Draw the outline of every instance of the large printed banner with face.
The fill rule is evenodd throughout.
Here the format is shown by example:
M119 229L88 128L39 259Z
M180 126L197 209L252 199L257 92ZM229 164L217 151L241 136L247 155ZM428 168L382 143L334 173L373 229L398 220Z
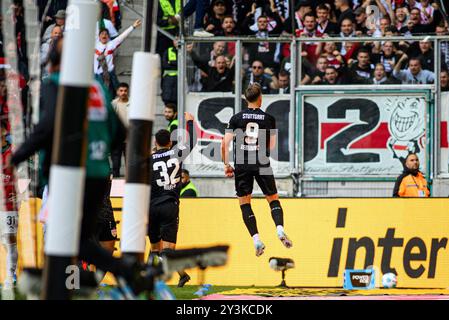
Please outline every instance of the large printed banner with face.
M221 158L221 141L224 135L228 123L235 111L235 103L234 96L228 94L216 93L212 94L200 93L189 93L186 97L186 111L192 113L195 117L195 121L196 131L198 135L198 143L192 153L185 162L185 166L194 176L224 176L223 165ZM277 150L274 151L270 160L275 176L287 176L290 174L289 153L294 152L294 148L289 148L289 125L290 95L263 95L262 110L263 110L275 117L278 131L277 136ZM242 110L246 105L245 101L242 100Z
M426 172L426 145L428 106L425 93L371 93L363 95L349 92L334 94L304 94L301 100L303 107L302 119L304 172L305 176L342 177L395 177L403 171L403 163L408 153L417 153L421 163L421 171Z
M440 115L441 113L440 124L440 157L439 170L438 172L440 175L449 176L449 144L448 140L449 140L448 134L449 112L449 92L441 92Z

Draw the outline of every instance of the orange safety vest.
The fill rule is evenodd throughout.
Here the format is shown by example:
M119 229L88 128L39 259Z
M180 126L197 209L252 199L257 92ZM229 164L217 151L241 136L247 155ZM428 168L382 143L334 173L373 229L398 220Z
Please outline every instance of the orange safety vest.
M399 187L398 195L401 197L429 197L430 193L428 188L426 179L420 171L416 176L409 174L403 177Z

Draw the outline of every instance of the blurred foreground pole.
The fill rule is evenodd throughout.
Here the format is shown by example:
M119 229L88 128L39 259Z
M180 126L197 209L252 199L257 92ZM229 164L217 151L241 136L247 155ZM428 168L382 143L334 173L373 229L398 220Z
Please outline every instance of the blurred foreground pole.
M131 255L137 257L143 262L144 258L150 200L151 169L149 165L149 159L151 152L151 142L152 128L155 115L157 88L160 81L160 60L159 55L155 54L155 33L156 29L154 25L158 1L148 0L146 4L146 8L144 40L144 52L134 52L131 86L128 135L126 155L127 159L126 166L126 181L124 195L122 232L121 241L121 250L124 255Z
M95 33L99 7L95 1L87 0L71 0L68 7L61 66L60 85L58 95L53 146L53 157L50 173L49 214L45 245L45 262L41 298L51 300L65 300L70 299L77 279L71 280L70 276L75 277L79 244L83 202L87 143L87 109L89 94L89 89L93 81L92 67L94 62Z

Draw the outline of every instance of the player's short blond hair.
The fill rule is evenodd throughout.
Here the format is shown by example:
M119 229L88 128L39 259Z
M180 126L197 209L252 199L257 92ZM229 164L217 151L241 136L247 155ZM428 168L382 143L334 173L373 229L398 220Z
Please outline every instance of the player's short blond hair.
M246 90L245 91L245 97L248 103L256 102L259 97L260 97L262 93L261 86L260 84L256 82L257 83L250 84Z

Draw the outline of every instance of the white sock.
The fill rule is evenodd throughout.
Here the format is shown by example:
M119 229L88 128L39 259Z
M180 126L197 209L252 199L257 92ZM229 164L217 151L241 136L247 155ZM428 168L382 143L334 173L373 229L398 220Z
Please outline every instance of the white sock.
M282 235L286 232L284 232L284 227L281 225L277 225L279 226L276 226L278 236Z
M258 233L252 236L254 243L255 244L260 241L260 238Z
M7 244L5 245L6 249L6 256L7 254L6 260L7 274L7 278L12 280L14 275L16 271L18 256L17 249L17 245L18 244L15 243L11 244Z

